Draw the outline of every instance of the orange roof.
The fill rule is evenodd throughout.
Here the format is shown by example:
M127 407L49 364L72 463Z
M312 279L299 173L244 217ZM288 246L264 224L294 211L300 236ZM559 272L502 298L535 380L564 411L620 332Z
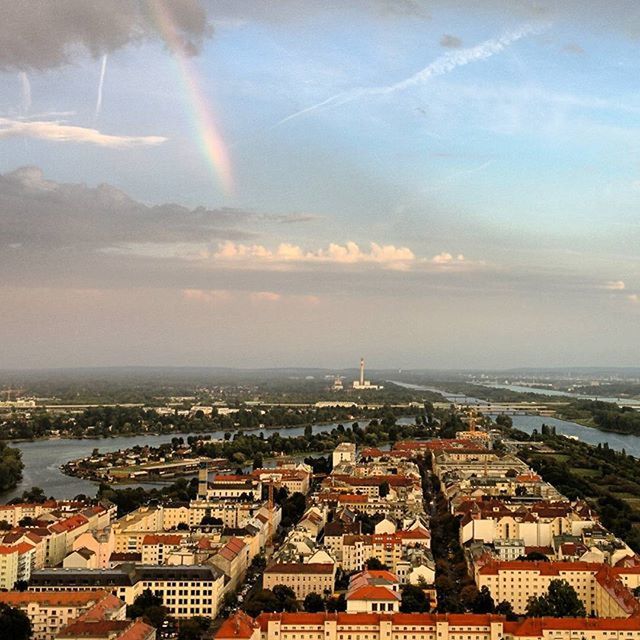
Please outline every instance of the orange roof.
M182 542L182 536L175 534L160 535L156 534L148 534L144 536L142 543L144 545L159 545L157 544L176 546L180 545Z
M526 618L520 622L505 622L504 627L505 634L520 636L543 636L543 630L567 630L586 631L590 630L635 631L640 630L640 617L632 617L630 618Z
M424 529L420 527L409 531L399 531L395 534L398 538L403 539L430 539L431 537L430 533Z
M362 600L379 601L383 600L392 601L399 601L401 596L385 586L366 585L359 588L347 595L347 600Z
M281 573L288 574L332 574L334 570L334 565L330 563L277 563L267 567L264 571L265 574L277 574Z
M343 495L339 495L338 498L339 502L352 503L367 503L369 498L365 495L353 494L345 494Z
M81 606L86 605L92 602L97 602L106 597L109 596L108 592L100 590L94 590L90 591L58 591L42 592L26 591L22 592L16 591L0 592L0 602L14 606L25 605L29 603L38 603L42 605L57 606Z
M222 557L228 560L232 560L237 557L240 552L247 547L246 543L237 537L233 537L220 549L219 553Z
M0 545L0 555L10 555L18 552L18 550L16 546L14 546Z
M100 599L87 611L81 615L81 619L86 621L95 620L100 620L106 617L107 612L118 611L125 607L125 603L116 596L112 594L105 593L105 596Z
M118 640L144 640L150 636L155 637L156 629L141 620L136 620L126 631L119 636Z
M238 611L235 615L225 620L220 627L215 636L217 638L223 639L230 638L242 638L246 639L251 638L255 629L258 627L258 623L252 618L242 611Z
M592 573L596 573L601 569L603 565L599 563L592 563L580 561L576 562L560 561L554 562L534 561L536 562L514 560L516 561L492 562L479 569L481 575L497 574L501 571L537 571L542 575L558 575L563 572L571 572L584 571Z
M375 570L367 569L364 573L369 575L375 578L388 580L395 583L400 582L396 574L390 571L386 570Z
M63 638L68 637L72 638L84 636L92 638L105 638L109 639L116 638L120 638L123 632L125 631L133 624L131 620L103 620L91 621L75 620L65 627L58 633L57 638Z
M53 532L57 533L61 533L71 531L83 525L88 523L89 521L86 517L80 514L76 514L58 522L54 524L49 527Z

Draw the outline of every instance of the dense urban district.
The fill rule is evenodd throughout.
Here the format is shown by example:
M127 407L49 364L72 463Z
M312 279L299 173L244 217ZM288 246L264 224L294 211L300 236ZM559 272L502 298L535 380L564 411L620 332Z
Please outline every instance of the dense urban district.
M546 425L529 435L515 429L506 410L497 416L480 407L415 392L395 402L381 401L375 394L383 388L365 381L363 369L353 388L377 399L366 403L324 399L312 404L219 406L198 402L181 408L100 406L50 411L14 406L2 421L3 434L15 437L103 436L123 432L176 433L170 442L87 456L64 464L64 473L96 482L97 494L63 501L47 494L47 487L33 487L0 508L0 636L20 640L429 640L640 640L640 462L627 454L562 436ZM8 488L21 472L19 450L2 442L0 446L0 485ZM151 479L165 481L150 488L137 482ZM606 410L613 415L628 412L614 404Z

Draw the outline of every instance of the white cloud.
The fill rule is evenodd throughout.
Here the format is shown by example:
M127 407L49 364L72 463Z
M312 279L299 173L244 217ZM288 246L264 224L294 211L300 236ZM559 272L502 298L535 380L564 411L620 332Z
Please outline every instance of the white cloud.
M277 302L282 299L282 295L271 291L260 291L258 292L254 292L250 294L250 297L253 302Z
M168 139L161 136L127 136L104 134L96 129L66 124L55 121L24 121L0 117L0 139L20 136L62 142L86 143L108 148L128 148L133 146L150 145L159 145Z
M237 303L244 304L248 302L256 304L288 301L305 306L315 306L321 303L321 298L315 295L295 294L285 294L267 290L249 291L221 289L198 289L188 288L181 291L183 299L190 302L207 305L216 305L230 303Z
M431 259L431 263L438 265L452 265L459 264L465 262L465 257L461 254L454 256L447 252L442 252Z
M214 290L192 289L183 289L182 292L184 299L203 303L226 302L231 299L232 293L227 290Z
M212 255L214 259L220 261L281 264L288 263L320 263L345 265L362 264L372 264L391 269L407 269L413 263L418 261L414 253L407 247L397 247L393 245L381 245L374 242L370 243L369 250L364 250L356 243L348 240L345 244L331 243L327 247L309 251L302 249L300 246L288 243L281 243L275 250L271 250L260 244L248 245L228 241L220 244L217 252Z

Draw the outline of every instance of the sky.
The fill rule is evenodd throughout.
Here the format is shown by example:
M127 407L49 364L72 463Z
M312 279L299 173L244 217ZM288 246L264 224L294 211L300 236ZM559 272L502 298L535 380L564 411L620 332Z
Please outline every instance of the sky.
M55 3L0 1L0 368L150 365L264 367L283 366L354 367L362 354L374 368L501 368L531 366L637 366L640 319L640 4L629 0L575 0L228 0L59 0Z

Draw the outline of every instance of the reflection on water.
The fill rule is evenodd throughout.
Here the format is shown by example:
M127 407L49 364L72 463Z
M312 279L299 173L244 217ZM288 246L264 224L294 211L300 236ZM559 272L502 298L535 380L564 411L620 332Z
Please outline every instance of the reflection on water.
M576 436L580 441L594 445L608 443L610 448L619 451L625 450L627 454L640 458L640 436L611 433L588 427L575 423L550 417L530 415L513 415L512 418L514 427L530 434L536 428L540 433L542 424L546 424L555 427L558 434Z
M508 390L516 392L528 393L558 397L567 397L584 400L596 400L620 405L636 407L640 408L640 400L614 397L581 395L576 393L568 392L552 389L539 388L526 386L516 385L496 384L482 383L482 385L494 388Z

